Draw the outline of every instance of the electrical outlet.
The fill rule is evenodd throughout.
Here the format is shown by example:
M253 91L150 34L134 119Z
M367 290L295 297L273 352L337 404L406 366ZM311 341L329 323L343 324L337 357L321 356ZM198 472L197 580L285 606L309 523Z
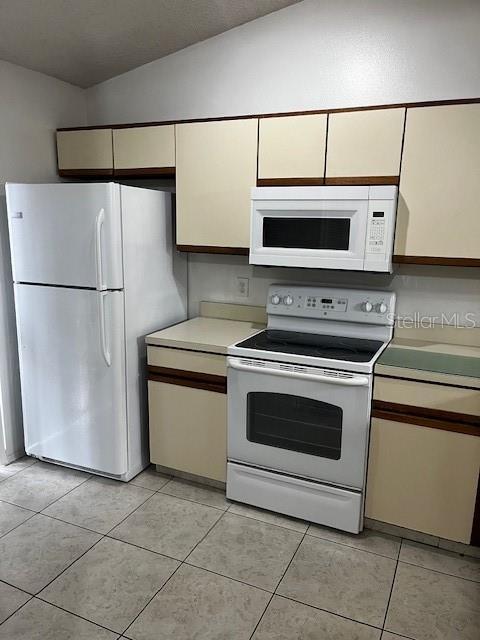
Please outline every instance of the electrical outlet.
M237 277L236 282L236 293L238 297L242 297L247 298L249 297L249 278L245 277Z

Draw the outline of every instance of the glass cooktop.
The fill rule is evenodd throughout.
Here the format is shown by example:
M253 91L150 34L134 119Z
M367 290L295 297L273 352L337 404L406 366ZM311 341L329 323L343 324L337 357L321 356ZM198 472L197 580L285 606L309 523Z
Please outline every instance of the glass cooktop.
M281 330L265 330L236 345L237 347L258 350L301 355L306 356L354 362L369 362L383 345L382 341L317 334L305 333Z

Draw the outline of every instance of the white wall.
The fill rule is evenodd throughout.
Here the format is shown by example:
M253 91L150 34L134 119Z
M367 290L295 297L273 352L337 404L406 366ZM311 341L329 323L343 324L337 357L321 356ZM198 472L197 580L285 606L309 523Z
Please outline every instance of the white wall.
M305 0L300 3L269 15L112 79L88 90L89 121L95 124L259 113L480 96L480 2L476 0Z
M86 103L84 91L74 86L6 62L0 61L0 464L2 456L13 459L23 446L19 381L13 293L4 187L6 181L33 182L57 181L56 168L55 131L57 127L79 125L86 123Z

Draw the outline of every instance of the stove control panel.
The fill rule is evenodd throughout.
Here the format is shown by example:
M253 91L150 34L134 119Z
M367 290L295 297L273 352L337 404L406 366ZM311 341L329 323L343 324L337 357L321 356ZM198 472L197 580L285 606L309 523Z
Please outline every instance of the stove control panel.
M323 287L278 284L270 286L267 307L267 311L270 315L330 320L338 320L386 325L392 325L394 318L395 293L387 291L327 288Z
M307 296L304 302L305 307L308 309L312 309L333 310L339 312L346 312L347 308L348 300L347 298L340 298L311 296Z

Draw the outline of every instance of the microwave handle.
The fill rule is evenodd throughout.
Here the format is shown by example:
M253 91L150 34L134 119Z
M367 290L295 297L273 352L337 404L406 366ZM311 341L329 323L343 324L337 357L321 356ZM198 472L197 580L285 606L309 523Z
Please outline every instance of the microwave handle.
M338 378L331 376L319 374L296 372L270 368L266 367L257 367L253 365L248 365L242 364L240 360L228 359L228 366L237 370L254 373L261 373L270 375L274 375L317 382L324 382L330 384L345 386L368 386L370 383L369 378L364 376L356 376L349 378Z

